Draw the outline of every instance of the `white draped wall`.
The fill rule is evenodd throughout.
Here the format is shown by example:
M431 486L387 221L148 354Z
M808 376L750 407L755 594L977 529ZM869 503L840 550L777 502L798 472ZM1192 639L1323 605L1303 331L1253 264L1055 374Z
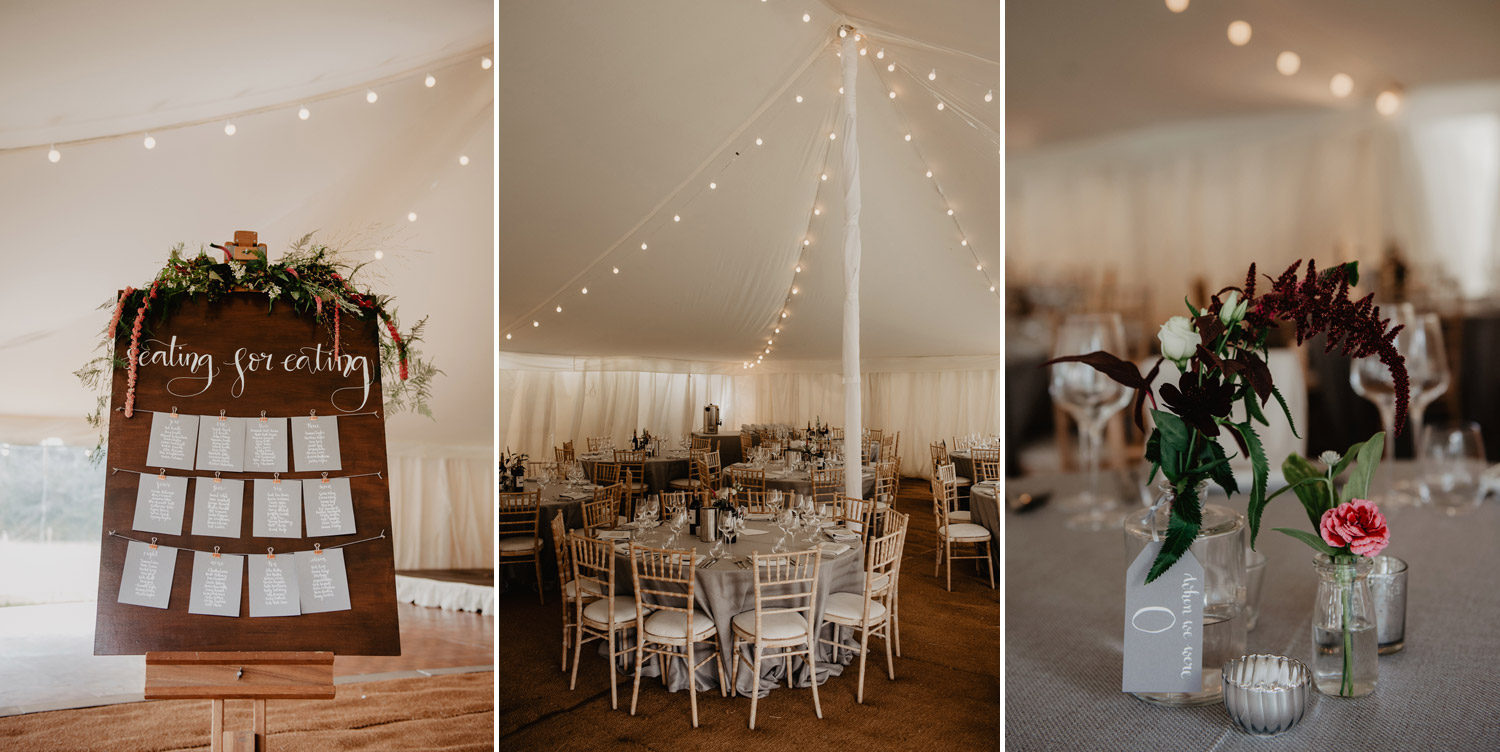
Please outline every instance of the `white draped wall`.
M1489 83L1410 92L1402 112L1389 121L1365 109L1250 117L1157 127L1100 140L1010 155L1007 164L1007 283L1013 285L1059 273L1115 275L1120 282L1151 289L1156 319L1180 311L1182 294L1201 276L1213 287L1240 282L1250 260L1274 274L1296 259L1359 260L1370 270L1392 240L1400 245L1412 266L1443 272L1468 298L1495 294L1500 238L1500 84Z
M803 363L804 371L772 371L750 374L740 368L678 362L617 359L603 362L502 353L500 377L500 448L525 452L537 459L552 458L552 448L572 438L582 450L586 436L612 435L618 441L641 427L673 438L701 428L702 407L711 402L720 405L725 431L737 431L742 423L786 423L801 425L818 418L842 426L844 388L835 363L824 369ZM929 443L972 433L1000 434L1001 388L998 357L944 359L896 359L866 364L861 383L862 421L868 427L901 432L902 475L929 477Z

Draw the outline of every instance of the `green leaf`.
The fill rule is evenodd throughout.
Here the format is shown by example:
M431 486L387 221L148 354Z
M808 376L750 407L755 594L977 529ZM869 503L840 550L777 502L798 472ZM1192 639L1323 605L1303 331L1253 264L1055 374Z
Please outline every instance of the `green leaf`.
M1284 397L1277 388L1273 386L1272 390L1272 394L1280 405L1291 429L1295 437L1302 438L1297 432L1296 424Z
M1252 389L1248 388L1244 390L1244 402L1248 419L1269 427L1269 422L1265 416L1255 395Z
M1212 459L1211 463L1201 466L1193 471L1194 474L1202 472L1208 474L1217 485L1225 491L1226 495L1232 496L1239 491L1235 480L1233 471L1229 465L1229 458L1220 444L1216 441L1205 441L1205 451Z
M1350 446L1344 453L1339 460L1331 469L1331 477L1336 480L1341 476L1349 465L1354 461L1365 442L1359 442Z
M1146 583L1152 582L1171 568L1180 558L1196 538L1201 526L1201 512L1195 487L1189 485L1177 493L1172 505L1167 534L1162 546L1148 573Z
M1196 319L1201 315L1201 312L1192 305L1187 296L1184 296L1184 303L1190 313L1190 317Z
M1357 286L1359 280L1358 261L1351 261L1342 265L1347 271L1347 277L1350 287Z
M1160 434L1161 464L1168 477L1174 480L1183 477L1190 459L1187 455L1191 437L1191 431L1177 415L1165 411L1153 409L1151 413Z
M1326 544L1318 535L1305 531L1286 528L1275 528L1275 530L1302 541L1306 543L1317 551L1326 554L1330 556L1334 556L1340 553L1340 549L1335 549Z
M1371 481L1383 454L1385 436L1383 432L1377 432L1359 448L1356 466L1340 493L1340 504L1355 498L1368 498L1368 492Z
M1283 475L1300 500L1314 528L1319 526L1323 512L1333 507L1332 498L1326 483L1322 483L1323 473L1300 455L1293 453L1286 458L1282 465ZM1317 481L1310 483L1303 483L1308 480Z
M1251 537L1250 541L1252 550L1256 541L1261 517L1268 500L1265 495L1268 479L1268 465L1263 447L1251 424L1248 420L1243 423L1229 423L1228 425L1240 434L1248 448L1252 466L1252 486L1247 507L1247 520L1250 526Z

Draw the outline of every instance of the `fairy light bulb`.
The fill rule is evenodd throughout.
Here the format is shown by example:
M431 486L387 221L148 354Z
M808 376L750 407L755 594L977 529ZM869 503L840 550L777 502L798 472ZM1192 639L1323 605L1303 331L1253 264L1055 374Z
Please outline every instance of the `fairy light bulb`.
M804 12L802 19L804 23L810 22L811 18L810 14Z
M487 70L491 69L493 65L493 62L491 58L486 56L481 59L481 65L482 69Z
M1252 27L1246 22L1241 20L1237 20L1230 23L1227 29L1227 36L1229 41L1236 46L1244 46L1250 41L1252 34Z
M983 271L983 267L982 264L978 264L980 265L976 265L976 271Z
M877 51L876 58L879 59L884 59L885 55L885 50L881 49Z
M462 166L467 166L470 162L469 157L465 155L461 155L458 159L458 163Z
M50 163L58 163L61 158L61 152L54 147L49 149L47 156Z
M437 82L437 80L434 75L428 74L424 81L426 87L431 88L435 86Z
M377 250L373 252L373 256L376 260L380 260L384 258L384 254L382 250Z
M784 311L781 314L781 318L784 319L788 317L788 312Z
M613 267L612 269L612 273L617 275L620 273L620 269L617 267Z
M845 38L848 34L847 29L841 27L838 32L840 38Z
M904 141L910 142L912 139L912 134L908 133L904 136Z
M993 90L988 90L984 97L984 101L988 103L993 101L994 95Z
M937 110L941 111L945 109L945 104L941 101L937 103L936 108Z
M794 98L797 103L801 103L804 101L804 97L802 95L798 95Z
M640 247L643 251L648 249L648 244L644 242L642 242Z
M410 212L406 215L409 222L415 222L417 219L417 214L414 212Z
M842 95L843 94L845 93L845 89L842 85L838 90L838 93Z
M763 145L763 139L758 137L755 141L755 145L759 146Z
M1353 90L1353 82L1351 77L1343 73L1336 73L1330 80L1330 92L1337 98L1344 98L1349 96Z
M782 331L780 327L778 327L774 329L774 333L778 334Z
M1276 68L1282 75L1289 76L1296 74L1300 69L1300 57L1297 53L1290 51L1284 51L1278 54L1276 61Z
M228 136L233 136L237 132L237 128L234 123L230 122L225 125L223 129L224 133Z
M819 208L815 208L813 212L814 215L817 216L821 215L821 209Z
M890 99L894 99L898 96L897 95L895 91L890 91L888 95Z
M992 285L989 287L989 291L993 293L994 292L996 291L996 286Z
M836 140L837 136L836 132L830 132L829 137L830 140Z
M1190 0L1165 0L1166 7L1173 13L1180 13L1186 10L1189 6Z
M156 145L156 139L147 133L143 140L143 145L145 149L150 150L154 149Z
M804 239L804 247L810 246L812 240L808 239Z
M587 287L583 287L582 289L581 287L581 294L583 295L587 295L588 293L588 289Z
M710 190L716 190L717 185L716 182L710 182L709 185Z
M929 81L935 81L936 77L937 77L935 69L932 69L927 76Z
M368 103L373 104L377 102L379 97L376 92L372 90L368 90L365 98Z
M795 286L793 286L791 291L793 295L795 295L799 294L799 288Z
M963 239L962 241L961 239L961 246L967 247L968 243L967 239Z
M562 307L558 304L555 308L555 312L557 313L561 313L562 311Z
M769 339L768 338L767 343L768 346L773 344L773 339Z
M533 322L533 327L539 327L540 325L539 321L535 320Z
M681 219L680 215L674 215L673 220L675 222L679 222L682 220Z
M829 176L825 173L823 173L820 177L821 182L822 181L827 181Z
M892 64L888 64L887 69L888 72L894 72L896 67L894 63L890 63Z
M1401 103L1401 99L1400 94L1393 90L1386 90L1379 93L1376 98L1375 103L1376 110L1382 115L1388 117L1393 115L1400 109Z
M931 170L927 170L925 174L925 177L929 178L929 179L933 177L933 173Z
M801 265L797 265L794 269L794 273L801 273L802 271L802 267Z
M506 339L509 340L513 339L512 338L512 334L508 333L506 335Z
M946 210L946 214L949 216L953 216L954 214L954 210L950 208Z
M304 106L300 107L297 114L299 119L305 121L309 119L311 114L309 108Z
M861 49L860 47L859 53L862 57L867 55L867 48L862 47Z
M765 348L763 352L765 354L769 354L770 350L769 346L768 348Z

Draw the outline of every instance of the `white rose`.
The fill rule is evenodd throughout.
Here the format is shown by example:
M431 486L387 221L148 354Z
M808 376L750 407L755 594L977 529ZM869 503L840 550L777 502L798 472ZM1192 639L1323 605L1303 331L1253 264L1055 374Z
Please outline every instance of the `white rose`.
M1170 360L1180 363L1192 356L1201 341L1201 337L1193 328L1191 321L1186 316L1174 316L1161 326L1158 335L1163 356Z
M1248 307L1248 300L1241 300L1238 291L1231 291L1223 302L1219 315L1220 321L1227 326L1243 319Z

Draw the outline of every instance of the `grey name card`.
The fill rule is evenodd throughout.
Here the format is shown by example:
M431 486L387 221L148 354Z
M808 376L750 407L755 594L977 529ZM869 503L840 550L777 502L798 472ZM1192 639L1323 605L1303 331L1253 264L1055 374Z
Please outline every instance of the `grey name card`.
M161 413L152 413L151 430L148 442L146 465L153 468L194 469L195 448L197 443L199 427L199 416Z
M257 537L301 538L302 483L295 480L282 481L258 479L253 484L252 536Z
M197 470L237 472L243 471L244 448L244 422L238 419L225 417L201 416L199 420L199 433L197 445Z
M244 492L244 481L240 480L201 477L195 479L195 487L191 531L193 535L199 535L235 538L240 537Z
M1197 692L1202 689L1204 578L1203 568L1190 551L1185 552L1175 564L1152 583L1144 582L1162 542L1149 542L1127 570L1124 626L1122 691L1131 692Z
M301 609L303 614L347 610L351 608L344 557L341 549L297 552L296 557Z
M244 556L203 552L194 552L193 566L188 613L234 617L239 617L244 566Z
M128 541L118 598L118 602L161 609L168 608L178 549L134 541Z
M244 472L288 472L288 420L284 418L243 418L244 434L245 434L243 468Z
M306 537L352 534L356 532L354 520L350 482L349 478L303 479L303 506L306 522Z
M341 470L338 427L338 417L295 417L290 419L294 464L297 472L314 471L334 471Z
M249 556L249 609L251 617L295 616L300 614L298 579L294 555L271 556L259 554Z
M160 476L153 474L141 474L139 478L138 490L132 528L139 531L177 535L182 534L184 512L186 504L186 492L188 477Z

